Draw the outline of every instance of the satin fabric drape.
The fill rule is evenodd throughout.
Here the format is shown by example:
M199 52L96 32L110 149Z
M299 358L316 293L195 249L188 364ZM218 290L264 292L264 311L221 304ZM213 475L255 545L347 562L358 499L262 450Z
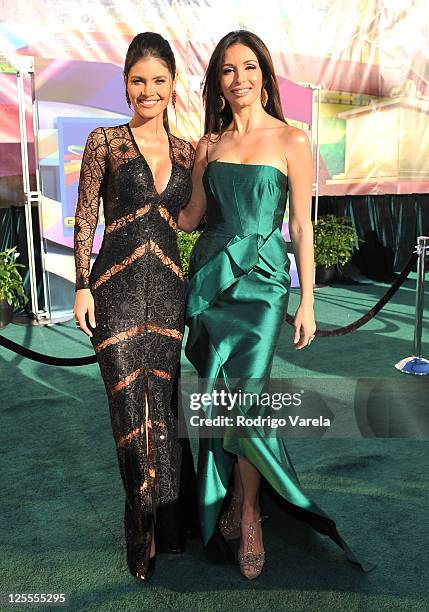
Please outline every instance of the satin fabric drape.
M207 167L203 179L207 200L207 226L191 253L186 315L189 332L185 353L197 370L203 386L202 392L211 393L219 381L230 391L240 388L245 391L262 392L270 376L273 358L287 307L290 283L287 249L281 231L288 188L288 177L278 169L267 165L242 165L223 162L210 162ZM264 429L250 424L239 436L233 429L226 429L223 438L200 438L197 461L198 471L199 510L204 543L208 545L214 533L237 455L245 457L256 467L283 500L285 508L308 522L317 530L330 536L345 552L348 559L368 571L374 566L359 560L339 534L333 521L302 490L283 438L266 435ZM214 416L217 410L212 404L203 408L207 417ZM253 414L254 406L240 406L242 414Z

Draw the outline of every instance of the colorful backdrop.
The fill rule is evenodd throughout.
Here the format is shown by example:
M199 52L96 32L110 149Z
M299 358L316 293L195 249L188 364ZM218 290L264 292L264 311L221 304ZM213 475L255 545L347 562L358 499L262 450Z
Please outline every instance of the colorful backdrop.
M5 58L14 53L64 60L81 60L121 66L130 40L138 31L157 30L171 41L177 58L180 75L178 91L179 105L177 132L196 141L200 133L199 84L212 49L221 36L232 29L247 28L257 33L265 40L273 55L277 75L301 83L311 83L322 87L320 126L321 163L320 194L429 192L429 86L429 4L424 0L357 0L350 2L331 0L276 1L180 0L139 2L124 0L0 0L0 49ZM18 142L17 124L12 121L2 122L0 133L0 147ZM2 113L11 113L14 101L13 88L8 88L9 98L2 93L0 100ZM103 96L93 100L89 104L103 111ZM80 83L82 87L91 89L91 83Z
M321 0L283 1L173 0L136 2L127 0L0 0L0 205L22 204L22 177L15 66L21 55L34 58L35 94L39 123L37 142L42 197L41 212L46 267L52 292L62 297L60 307L69 308L69 289L74 280L74 266L71 248L78 175L86 134L95 126L127 122L130 112L125 102L122 74L123 63L128 44L136 33L148 30L157 31L171 41L179 71L177 116L170 115L170 125L178 135L195 142L202 132L201 83L211 52L219 39L228 31L243 28L256 32L266 43L272 54L287 119L307 129L297 118L308 119L311 109L304 106L303 88L293 90L293 83L320 88L320 114L316 103L313 108L313 129L319 124L318 137L320 156L319 195L429 193L429 4L424 0ZM31 118L28 114L31 173L35 170ZM103 214L95 237L94 253L98 252L102 236ZM27 97L29 101L31 82L26 83Z

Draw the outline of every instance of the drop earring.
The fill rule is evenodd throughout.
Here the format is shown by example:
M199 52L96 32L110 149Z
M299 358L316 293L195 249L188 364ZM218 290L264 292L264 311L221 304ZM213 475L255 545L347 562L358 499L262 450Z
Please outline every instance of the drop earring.
M219 100L220 102L219 106L219 110L221 113L224 109L226 104L224 96L221 94L219 94Z
M265 108L267 104L268 100L268 94L265 88L263 88L261 92L261 102L263 107Z
M177 128L177 112L176 108L177 98L177 94L176 90L173 90L172 95L172 103L175 115L175 122Z

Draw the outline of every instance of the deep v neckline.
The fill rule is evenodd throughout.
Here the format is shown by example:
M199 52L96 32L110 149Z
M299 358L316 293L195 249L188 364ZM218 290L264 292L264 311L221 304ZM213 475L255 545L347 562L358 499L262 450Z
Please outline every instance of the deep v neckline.
M138 155L143 161L147 167L149 174L150 174L153 190L159 198L163 197L169 187L173 177L175 165L175 160L173 148L170 135L167 131L167 135L169 146L169 155L171 162L171 170L169 178L165 187L162 192L158 192L155 181L155 178L152 170L144 155L142 153L136 141L130 125L129 123L126 123L130 137L134 147Z

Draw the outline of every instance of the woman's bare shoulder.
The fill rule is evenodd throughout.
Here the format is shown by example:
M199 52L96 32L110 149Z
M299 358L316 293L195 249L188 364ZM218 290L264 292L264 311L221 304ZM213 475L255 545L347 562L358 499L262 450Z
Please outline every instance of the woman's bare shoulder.
M293 126L287 125L281 137L281 142L284 156L286 160L289 169L299 166L300 167L310 161L312 156L310 140L305 130Z
M216 146L220 141L220 135L216 133L212 133L210 134L204 134L200 139L197 144L196 150L196 154L197 158L203 159L207 162L210 154L212 154Z
M309 143L309 139L307 134L304 130L294 126L286 124L284 129L281 133L281 136L284 146L288 148L291 147L302 146L306 147Z

